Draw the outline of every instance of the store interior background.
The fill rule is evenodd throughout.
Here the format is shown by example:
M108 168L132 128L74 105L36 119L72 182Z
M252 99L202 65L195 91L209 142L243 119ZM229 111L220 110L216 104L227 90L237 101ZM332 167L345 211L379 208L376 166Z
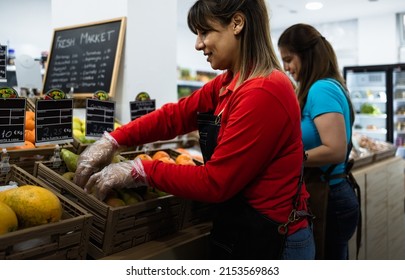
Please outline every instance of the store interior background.
M117 118L124 123L130 120L128 103L133 100L136 94L141 91L147 91L156 101L157 107L177 100L178 68L190 69L191 73L198 71L213 71L201 52L194 49L195 35L190 32L186 23L186 13L195 0L180 0L174 1L156 0L16 0L14 1L2 1L0 8L1 12L14 20L3 20L0 32L0 43L14 49L16 55L28 55L38 59L43 51L49 51L54 29L83 24L125 16L127 20L126 34L115 97ZM405 13L405 1L391 0L339 0L322 0L324 7L317 11L305 11L306 0L268 0L272 36L275 46L279 36L284 29L295 23L303 22L315 25L334 46L341 69L345 66L401 63L405 63L405 46L401 46L398 13Z

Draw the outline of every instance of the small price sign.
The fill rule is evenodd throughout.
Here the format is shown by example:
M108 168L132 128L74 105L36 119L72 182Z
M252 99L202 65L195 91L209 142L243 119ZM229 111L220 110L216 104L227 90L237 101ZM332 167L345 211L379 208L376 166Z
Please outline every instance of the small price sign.
M85 134L86 136L99 138L103 135L104 131L111 132L114 130L115 103L114 101L105 101L94 99L86 99L86 130Z
M1 98L0 101L0 147L19 146L24 145L25 135L25 118L26 98Z
M7 46L3 45L0 45L0 81L6 81L6 67L7 63L6 60Z
M135 120L135 119L147 114L155 110L156 110L156 100L152 99L153 100L139 101L132 101L130 102L130 106L131 120Z
M73 99L68 99L54 100L48 99L50 100L37 100L36 107L36 144L61 143L73 142L72 133Z

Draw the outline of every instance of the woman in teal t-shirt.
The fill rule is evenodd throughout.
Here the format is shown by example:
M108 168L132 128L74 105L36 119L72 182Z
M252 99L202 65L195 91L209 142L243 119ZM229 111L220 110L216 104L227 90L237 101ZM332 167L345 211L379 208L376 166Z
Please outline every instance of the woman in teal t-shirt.
M306 158L305 167L318 167L325 171L332 165L336 165L331 174L341 174L345 172L347 162L348 148L351 138L353 116L345 82L339 70L336 55L331 45L314 27L304 24L296 24L285 30L279 38L278 45L281 55L284 68L297 83L297 94L302 112L301 126ZM348 242L356 228L359 216L359 205L354 191L349 181L345 178L329 180L330 187L326 223L325 250L325 259L348 259Z

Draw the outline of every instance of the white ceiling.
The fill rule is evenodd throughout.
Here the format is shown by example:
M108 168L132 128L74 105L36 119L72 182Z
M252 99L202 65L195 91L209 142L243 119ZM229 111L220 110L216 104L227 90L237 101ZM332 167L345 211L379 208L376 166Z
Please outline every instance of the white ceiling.
M273 29L285 28L295 23L302 22L313 24L346 20L353 19L360 17L370 17L374 15L380 15L390 13L405 12L405 0L328 0L266 0L269 11L271 27ZM196 0L178 0L178 17L179 25L186 25L186 18L188 10ZM318 1L323 3L323 8L316 11L310 11L305 9L305 4L312 1Z

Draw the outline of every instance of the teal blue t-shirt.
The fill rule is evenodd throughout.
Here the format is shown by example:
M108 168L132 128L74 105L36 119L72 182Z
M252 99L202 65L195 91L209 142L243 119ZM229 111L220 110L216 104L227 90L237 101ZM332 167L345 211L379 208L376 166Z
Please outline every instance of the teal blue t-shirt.
M306 103L303 109L301 124L303 141L305 150L309 150L321 145L321 140L313 120L318 116L327 113L338 113L343 114L345 120L346 130L346 135L347 143L350 143L351 134L350 113L350 109L344 90L337 81L332 79L324 79L316 81L311 87L308 94ZM346 164L344 162L337 165L332 173L333 174L338 174L344 172ZM322 171L326 171L329 165L321 167ZM334 179L332 183L338 183Z

